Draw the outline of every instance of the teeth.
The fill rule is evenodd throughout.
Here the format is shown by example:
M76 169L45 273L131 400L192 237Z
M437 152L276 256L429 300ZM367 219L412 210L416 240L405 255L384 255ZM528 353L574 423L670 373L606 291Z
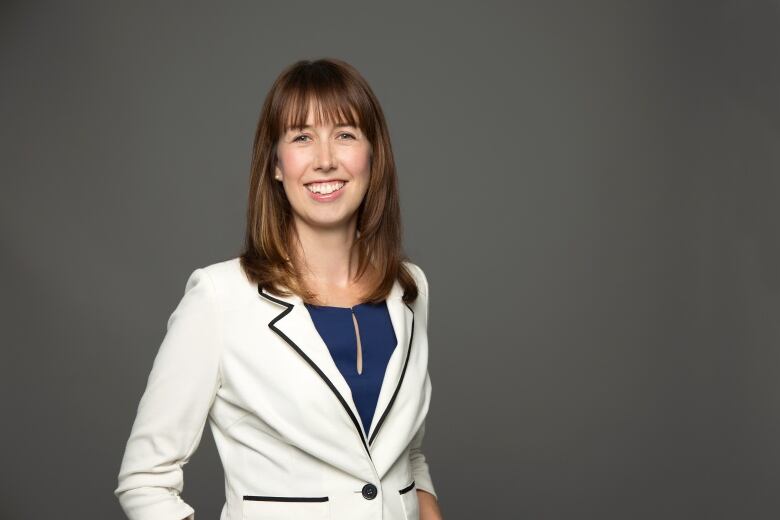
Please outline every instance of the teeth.
M306 185L307 189L315 193L323 194L327 194L331 193L340 189L344 186L345 182L341 181L335 181L337 182L321 183L314 183Z

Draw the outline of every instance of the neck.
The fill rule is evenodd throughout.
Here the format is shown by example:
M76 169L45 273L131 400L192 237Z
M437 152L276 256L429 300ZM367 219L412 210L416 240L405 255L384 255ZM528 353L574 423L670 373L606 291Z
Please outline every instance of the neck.
M314 227L299 219L295 219L295 227L299 241L295 245L301 265L303 276L323 284L346 288L351 284L357 267L357 252L352 252L352 246L355 240L356 226L356 216L344 225L331 227Z

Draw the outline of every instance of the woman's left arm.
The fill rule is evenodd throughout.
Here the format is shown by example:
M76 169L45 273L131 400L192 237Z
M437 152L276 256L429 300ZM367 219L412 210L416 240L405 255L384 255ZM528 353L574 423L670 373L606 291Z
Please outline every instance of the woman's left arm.
M416 483L418 501L419 505L420 520L443 520L436 493L434 488L426 458L421 448L425 430L425 423L424 421L419 430L415 435L410 444L410 459L412 467L413 476ZM427 277L422 269L415 265L422 282L425 316L426 324L428 320L429 308L429 285ZM426 371L426 386L431 387L430 376Z
M425 491L417 489L417 493L419 505L420 516L420 520L443 520L442 514L437 500L435 496Z
M439 506L437 493L434 487L429 466L422 448L423 438L425 434L426 422L424 421L410 442L409 452L411 468L417 494L419 506L420 520L443 520L442 514Z

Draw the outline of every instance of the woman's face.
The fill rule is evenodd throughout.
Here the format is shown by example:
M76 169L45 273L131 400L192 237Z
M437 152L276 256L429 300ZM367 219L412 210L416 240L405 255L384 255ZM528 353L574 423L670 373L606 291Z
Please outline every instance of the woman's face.
M370 173L371 145L359 128L351 126L340 126L331 124L314 126L313 111L310 109L305 129L292 129L282 135L277 143L277 165L275 169L275 179L282 182L298 226L302 223L313 228L324 228L347 227L356 223L356 212L367 192Z

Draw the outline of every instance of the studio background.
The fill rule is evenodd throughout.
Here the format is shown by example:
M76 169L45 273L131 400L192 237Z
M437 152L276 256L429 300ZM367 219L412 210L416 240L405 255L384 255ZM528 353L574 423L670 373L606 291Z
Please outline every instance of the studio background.
M124 518L113 490L132 420L166 324L193 269L237 255L243 236L251 145L263 97L282 68L300 58L338 57L356 66L374 88L388 119L398 167L407 252L428 274L431 289L430 370L433 392L424 447L445 519L770 519L780 512L780 319L780 4L775 1L610 1L591 2L370 3L362 2L4 2L0 8L0 91L2 398L0 518ZM184 496L200 520L217 519L224 497L222 469L207 425L199 449L185 469Z

